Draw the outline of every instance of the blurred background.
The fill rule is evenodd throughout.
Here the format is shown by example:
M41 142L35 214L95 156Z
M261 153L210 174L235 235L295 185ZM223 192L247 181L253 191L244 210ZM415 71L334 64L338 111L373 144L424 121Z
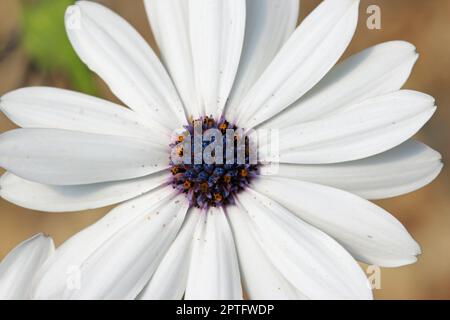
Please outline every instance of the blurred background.
M442 153L445 162L450 156L450 0L361 0L360 19L356 34L344 57L378 43L390 40L407 40L417 47L420 57L405 88L426 92L436 98L438 111L417 138ZM41 85L72 89L118 102L101 80L87 69L75 55L66 37L63 20L65 8L74 0L1 0L0 5L0 96L9 91L26 86ZM430 185L414 193L397 198L376 202L401 220L421 246L423 253L417 264L395 269L382 269L380 290L373 291L377 299L450 299L450 171L447 165L437 180ZM73 234L101 218L111 208L106 208L76 213L43 213L21 208L0 199L0 260L17 244L36 233L44 232L52 236L58 245ZM127 19L146 39L157 52L141 0L98 0ZM381 8L381 30L369 30L366 25L368 6L374 4ZM301 20L321 1L315 0L301 0ZM0 113L0 133L16 127L4 115Z

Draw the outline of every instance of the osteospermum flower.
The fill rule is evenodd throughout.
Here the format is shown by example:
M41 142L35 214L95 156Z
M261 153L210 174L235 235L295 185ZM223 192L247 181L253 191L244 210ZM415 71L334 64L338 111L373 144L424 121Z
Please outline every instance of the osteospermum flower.
M54 252L54 244L52 238L42 234L38 234L21 243L10 252L0 263L0 300L14 299L15 300L25 300L31 298L31 288L32 284L36 279L36 274L39 269Z
M390 268L415 262L421 249L399 221L382 209L366 200L393 197L415 190L435 179L442 167L439 154L419 142L408 140L426 123L435 111L434 99L422 93L401 89L418 56L410 43L395 41L374 46L334 66L348 45L358 24L358 0L325 0L296 28L298 0L147 0L145 4L163 62L128 23L108 9L96 3L81 1L67 10L66 27L71 43L82 60L104 79L114 93L129 109L83 94L52 88L24 88L2 96L1 111L22 128L4 133L0 138L0 165L9 171L1 178L1 197L19 205L43 211L77 211L121 203L101 220L67 240L41 269L33 293L33 298L205 299L241 299L244 295L252 299L350 298L365 299L373 297L365 275L356 260ZM278 133L277 167L267 145L258 144L258 164L238 163L235 154L232 163L179 164L172 161L170 155L194 151L182 145L196 124L204 128L274 131ZM81 283L76 289L67 287L67 269L79 268Z

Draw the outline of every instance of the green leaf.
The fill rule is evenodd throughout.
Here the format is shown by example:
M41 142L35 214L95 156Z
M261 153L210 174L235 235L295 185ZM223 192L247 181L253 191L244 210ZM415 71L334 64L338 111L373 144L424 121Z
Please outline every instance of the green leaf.
M31 59L42 69L49 72L62 72L69 78L74 89L89 94L95 94L95 87L91 72L89 70L78 57L72 47L66 34L64 23L64 14L67 7L75 2L72 0L23 0L22 28L23 34L23 44Z

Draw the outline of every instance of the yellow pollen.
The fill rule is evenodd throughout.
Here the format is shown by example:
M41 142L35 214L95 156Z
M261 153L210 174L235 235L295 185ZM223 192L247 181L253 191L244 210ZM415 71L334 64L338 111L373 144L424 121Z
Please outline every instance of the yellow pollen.
M201 192L205 193L207 192L209 188L208 183L205 182L201 184L200 187Z
M185 189L189 189L191 186L191 182L187 180L183 183L183 185Z
M177 152L178 156L183 156L183 147L182 146L178 146L177 148Z
M219 193L215 193L214 196L215 200L218 201L222 201L223 198L221 194Z
M248 175L248 171L246 169L242 169L241 172L240 171L242 177L247 177Z

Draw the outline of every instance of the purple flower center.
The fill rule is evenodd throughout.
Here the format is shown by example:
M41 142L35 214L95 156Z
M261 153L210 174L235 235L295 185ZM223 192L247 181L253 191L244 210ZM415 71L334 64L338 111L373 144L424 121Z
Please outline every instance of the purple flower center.
M185 126L182 132L176 133L170 146L172 156L170 161L173 187L181 192L185 193L191 205L201 208L212 206L216 207L234 203L233 196L247 187L252 179L258 173L258 166L255 159L251 157L253 148L249 138L244 132L224 119L217 121L211 117L202 117Z

